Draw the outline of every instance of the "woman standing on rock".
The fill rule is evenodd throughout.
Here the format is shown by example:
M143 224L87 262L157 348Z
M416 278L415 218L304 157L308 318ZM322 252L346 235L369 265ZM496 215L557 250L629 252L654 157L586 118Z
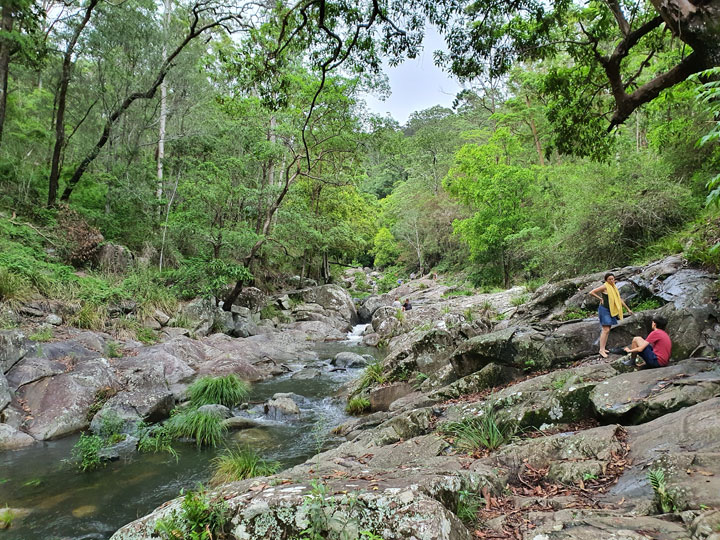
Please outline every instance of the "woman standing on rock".
M631 315L633 313L621 298L618 290L615 284L615 277L611 272L604 275L604 282L601 286L596 288L588 293L600 301L598 308L598 312L600 323L602 327L601 334L599 340L599 353L603 358L607 358L608 352L606 346L611 327L617 324L618 320L623 320L623 305ZM597 295L601 292L601 296Z

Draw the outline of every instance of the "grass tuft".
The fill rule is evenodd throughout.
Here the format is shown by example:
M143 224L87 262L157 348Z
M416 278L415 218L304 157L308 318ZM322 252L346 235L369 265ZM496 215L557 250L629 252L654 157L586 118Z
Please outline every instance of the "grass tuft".
M381 362L377 362L367 366L361 379L361 388L365 388L374 384L382 384L388 380L383 373L383 366Z
M32 295L32 288L30 283L25 277L16 274L6 268L0 267L0 302L5 302L12 305L28 300Z
M237 375L232 374L221 377L203 377L197 380L188 388L188 392L192 406L197 407L208 404L220 404L229 407L235 406L243 402L247 398L250 388L248 383L240 379Z
M168 434L172 438L180 438L182 437L195 439L197 446L207 446L216 447L222 441L227 429L222 418L218 415L211 412L199 411L196 409L192 409L177 414L171 417L164 426Z
M347 404L345 408L346 413L352 415L359 415L369 410L371 405L369 399L365 397L357 396L350 399Z
M491 406L486 406L481 416L466 418L458 422L451 422L444 424L441 428L442 433L455 437L454 445L459 449L470 452L484 449L494 450L510 440L516 430L515 426L511 424L502 424L497 417L495 411Z
M259 476L268 476L274 474L279 468L279 463L272 461L268 461L259 456L257 452L247 447L239 447L241 448L228 449L221 455L213 459L214 473L210 482L213 486Z

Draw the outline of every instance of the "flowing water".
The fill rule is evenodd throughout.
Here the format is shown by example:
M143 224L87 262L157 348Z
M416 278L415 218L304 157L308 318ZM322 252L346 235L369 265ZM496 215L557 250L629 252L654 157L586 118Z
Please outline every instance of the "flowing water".
M177 496L181 489L191 489L202 483L206 484L212 473L211 459L223 450L197 450L193 444L176 444L179 455L177 461L167 454L136 454L131 460L114 462L96 471L79 473L69 461L76 436L17 451L0 453L0 507L7 506L21 510L9 529L0 530L0 540L52 540L107 539L124 524L146 514L162 503ZM254 385L250 399L251 403L261 403L279 392L291 392L302 397L295 397L302 412L298 421L272 421L253 411L254 407L246 412L260 422L262 426L229 434L226 445L249 444L265 458L278 461L285 467L302 462L322 448L338 443L329 431L345 420L344 400L334 397L342 385L358 376L362 370L333 371L326 361L338 352L348 350L361 354L376 354L376 350L358 346L361 331L357 326L345 342L320 344L315 349L320 360L315 367L321 370L320 377L304 380L293 379L290 374ZM290 364L294 372L308 366Z

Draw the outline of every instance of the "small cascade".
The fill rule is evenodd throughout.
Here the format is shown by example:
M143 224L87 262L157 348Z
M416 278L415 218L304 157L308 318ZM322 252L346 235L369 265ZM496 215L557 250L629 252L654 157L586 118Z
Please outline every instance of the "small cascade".
M344 343L351 344L360 344L362 340L362 336L365 330L369 325L368 323L364 324L360 324L356 325L347 333L347 337L344 341Z

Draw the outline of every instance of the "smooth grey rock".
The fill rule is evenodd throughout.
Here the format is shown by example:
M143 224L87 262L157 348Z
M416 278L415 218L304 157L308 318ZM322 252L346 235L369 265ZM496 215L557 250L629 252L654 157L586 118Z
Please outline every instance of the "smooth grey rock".
M50 314L45 318L45 322L50 325L57 326L61 325L63 321L61 317L55 314Z
M309 368L307 369L303 369L295 373L291 377L292 379L301 380L313 379L318 378L321 374L320 370L313 368Z
M330 363L333 365L340 368L358 368L367 366L368 362L364 357L352 352L345 351L337 354Z
M127 458L135 454L139 440L137 437L130 435L125 435L125 438L121 441L109 447L105 447L98 451L98 456L105 461L115 461L122 458Z
M297 404L290 397L277 397L279 398L268 400L264 405L264 413L270 418L277 420L300 417L300 410Z
M229 408L223 405L219 404L208 404L202 406L198 408L198 412L200 412L217 416L223 419L228 419L233 416Z
M385 411L389 410L390 406L393 402L410 394L413 390L411 384L404 382L398 382L370 389L370 398L371 410L376 411Z
M256 420L250 418L239 416L232 416L224 421L224 425L229 431L236 430L241 430L255 428L263 425Z
M71 371L23 385L18 391L18 396L24 400L32 418L29 422L27 428L28 433L38 440L49 440L59 438L87 428L89 424L87 416L90 407L95 401L97 392L102 388L113 386L117 382L106 358L98 358L78 362Z
M168 324L170 320L170 316L169 316L162 311L158 309L157 308L154 312L153 316L156 321L161 325L164 326Z
M105 403L102 409L95 414L90 423L90 430L97 435L109 436L114 433L107 433L108 426L112 426L115 433L124 434L132 434L136 432L138 423L142 421L142 417L138 413L133 407L127 405L116 403Z
M26 433L22 432L11 426L4 423L0 423L0 451L7 450L15 450L29 446L35 443L35 439Z
M117 273L124 273L133 265L135 257L127 247L107 242L99 246L93 255L93 264L102 270Z

